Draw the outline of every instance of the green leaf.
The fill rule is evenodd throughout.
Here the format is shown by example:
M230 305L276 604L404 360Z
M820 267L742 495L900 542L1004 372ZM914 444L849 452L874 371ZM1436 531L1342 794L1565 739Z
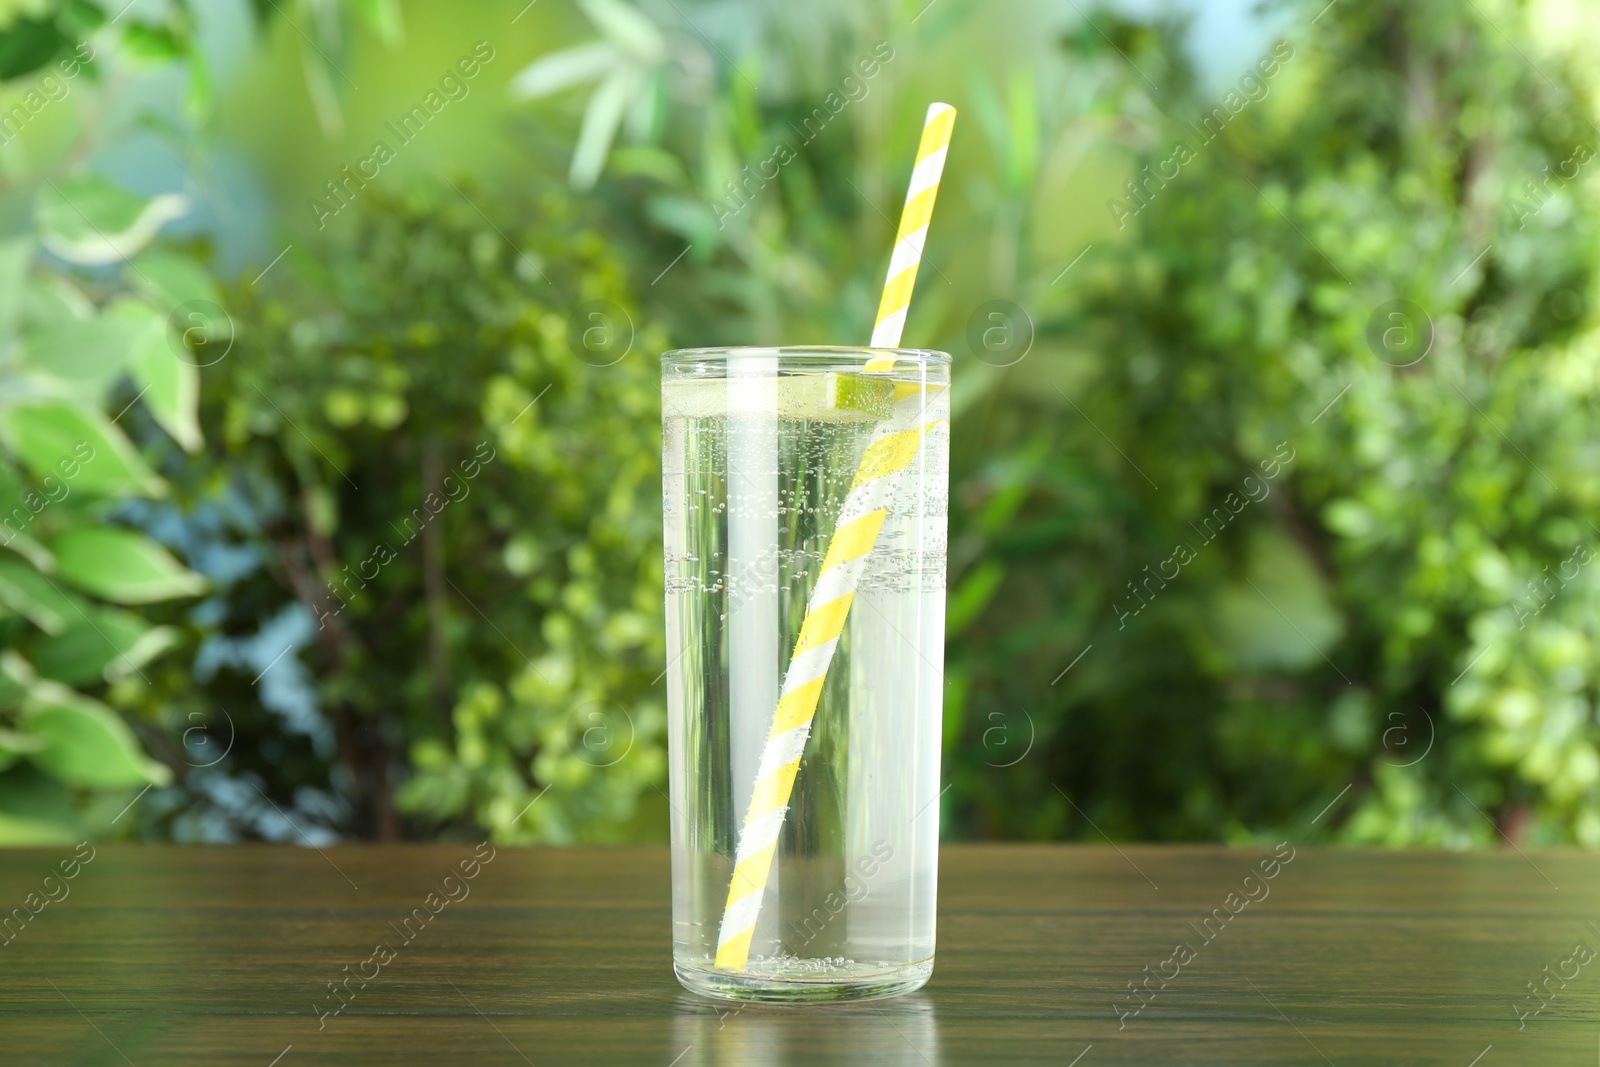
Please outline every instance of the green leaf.
M171 771L144 755L132 730L111 708L63 686L42 681L35 689L18 723L25 732L44 741L44 746L27 757L34 765L70 785L91 788L113 788L145 784L165 785L171 781Z
M204 56L191 52L187 64L189 72L188 95L185 111L193 126L199 126L210 113L214 102L215 91L210 65Z
M55 554L59 576L80 589L116 603L146 603L196 595L208 588L205 579L181 566L163 547L144 535L130 530L108 527L93 527L67 531L56 538L50 547Z
M76 811L70 790L63 784L48 777L32 766L21 765L0 774L0 846L24 846L71 843L85 839L85 829Z
M221 305L223 295L203 268L191 258L162 250L151 249L138 256L134 264L137 268L128 279L144 292L161 308L169 312L188 302L202 300Z
M580 190L592 187L603 169L611 144L619 127L629 101L641 80L638 71L629 64L617 67L608 74L592 96L585 111L571 165L569 179L572 186Z
M72 489L92 494L114 496L132 495L161 496L166 492L165 483L150 470L125 436L99 412L62 401L38 401L15 405L4 414L3 424L11 446L25 465L40 478L52 476L67 482Z
M37 682L37 673L29 663L13 650L9 649L0 653L0 709L14 709L20 706L22 702Z
M54 378L65 382L91 384L98 391L121 372L129 357L139 327L129 317L109 314L86 320L66 319L36 326L25 332L20 364L25 371Z
M26 272L34 251L34 242L30 235L0 241L0 345L10 339L17 331L20 319Z
M692 189L692 180L681 159L672 153L651 145L624 145L614 150L611 159L614 174L621 176L633 176L650 178L671 189ZM700 206L703 215L706 211L703 201Z
M101 675L108 683L116 683L131 673L136 673L159 656L178 646L182 638L180 631L170 626L148 627L131 645L121 649L120 653L102 668Z
M36 514L42 512L49 500L49 495L30 489L10 462L0 456L0 546L16 552L46 574L54 570L54 557L29 534L24 532L30 528ZM56 485L51 483L50 490L58 499L64 499Z
M58 14L58 23L70 39L83 42L96 30L105 25L109 17L108 13L91 0L66 0ZM81 49L74 54L85 55L86 49Z
M979 616L998 590L1006 574L1006 567L997 560L990 559L982 563L964 578L951 593L946 624L946 633L950 636L957 635Z
M13 79L37 70L45 65L68 43L56 26L53 19L37 19L29 18L12 21L0 34L0 79Z
M579 5L594 24L606 37L628 51L635 58L647 64L659 62L665 57L667 50L665 38L659 28L637 9L618 0L578 0Z
M168 328L176 334L176 344L168 348L181 362L197 368L208 366L226 356L232 345L234 330L232 319L222 306L223 294L200 265L191 258L162 251L149 251L138 258L130 278L167 316Z
M1304 551L1286 535L1272 528L1251 534L1245 581L1224 588L1216 597L1210 631L1239 673L1309 669L1325 662L1324 657L1344 633L1344 621L1333 604L1326 583Z
M85 293L68 279L59 274L35 272L27 280L22 299L22 322L26 325L46 326L63 320L88 320L96 315L95 305Z
M344 129L344 119L339 89L333 79L337 70L325 47L308 38L302 37L299 51L302 71L323 134L330 138L340 135ZM313 32L321 36L314 21Z
M601 77L613 69L621 59L620 51L609 42L597 41L555 52L540 58L518 72L512 79L509 86L512 96L523 99L537 99Z
M57 681L73 685L104 681L113 682L138 671L157 656L171 648L178 640L178 632L171 627L151 625L128 611L92 606L58 635L41 640L32 647L31 658L39 673Z
M163 194L147 200L133 195L97 175L85 174L51 183L41 191L35 206L35 221L45 248L63 259L81 265L107 265L128 260L152 240L162 225L187 213L188 201L179 194Z
M403 42L404 37L401 8L397 0L351 0L351 6L376 34L385 46L393 47Z
M142 398L159 424L188 452L198 452L203 442L198 420L200 370L194 363L177 355L181 351L187 356L181 337L163 316L152 312L134 342L129 369Z
M0 526L0 546L16 553L39 571L47 573L54 572L54 556L40 543L31 536L18 532L14 528Z
M20 760L24 755L41 750L45 743L42 739L31 735L0 728L0 772L8 769Z
M3 509L23 500L30 488L7 457L0 456L0 522L4 521ZM26 521L19 515L16 522L26 526ZM5 537L5 531L0 528L0 538Z
M50 635L62 634L71 625L82 620L83 604L48 578L32 568L14 560L0 559L0 603L28 620Z
M181 57L185 51L185 43L168 27L132 22L124 32L122 39L122 50L131 60L153 64L162 64L171 62Z

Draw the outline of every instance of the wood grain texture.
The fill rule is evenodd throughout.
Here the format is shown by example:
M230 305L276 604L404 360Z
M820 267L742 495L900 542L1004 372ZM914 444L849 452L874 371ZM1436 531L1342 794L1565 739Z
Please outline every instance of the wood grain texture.
M938 961L931 985L910 997L864 1005L736 1009L682 992L670 972L668 858L663 848L500 849L473 881L405 944L400 927L472 847L212 848L107 846L0 950L0 1065L292 1067L314 1064L620 1064L695 1065L1032 1063L1102 1067L1113 1064L1600 1065L1600 958L1584 966L1519 1030L1516 1003L1529 1010L1526 983L1558 970L1579 941L1600 949L1600 857L1571 853L1428 854L1300 851L1249 905L1205 939L1198 929L1269 853L1216 848L947 845L942 854ZM0 913L22 905L72 849L0 851ZM317 1017L337 1003L327 984L361 968L380 941L397 952L337 1016ZM1182 941L1195 955L1137 1016L1118 1018L1137 1004L1127 985L1160 970Z

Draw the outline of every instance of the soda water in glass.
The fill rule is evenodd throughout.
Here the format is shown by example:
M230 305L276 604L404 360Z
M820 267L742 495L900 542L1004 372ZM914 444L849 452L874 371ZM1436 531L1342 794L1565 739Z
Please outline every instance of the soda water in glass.
M686 988L715 997L762 1000L859 999L905 993L926 983L933 965L939 810L949 446L949 356L938 352L817 347L675 351L662 357L665 576L675 971ZM787 667L838 517L867 447L875 438L909 424L930 427L908 466L893 477L882 530L866 561L822 690L774 854L745 968L715 966L719 932L739 837ZM893 371L864 373L868 360L893 355Z

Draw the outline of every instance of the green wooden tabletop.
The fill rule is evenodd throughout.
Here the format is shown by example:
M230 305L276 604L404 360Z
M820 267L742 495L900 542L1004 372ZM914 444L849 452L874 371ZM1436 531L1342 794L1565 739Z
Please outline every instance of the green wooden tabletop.
M1574 853L1385 853L1283 849L1276 865L1271 852L1192 847L985 846L947 846L942 853L936 974L924 991L894 1000L844 1006L734 1007L682 992L670 972L668 860L664 847L480 850L464 847L208 848L109 846L0 852L0 909L13 916L0 948L0 1064L291 1067L313 1064L891 1064L1042 1063L1096 1067L1113 1064L1436 1064L1454 1067L1600 1063L1600 905L1600 857ZM465 860L476 877L445 884Z

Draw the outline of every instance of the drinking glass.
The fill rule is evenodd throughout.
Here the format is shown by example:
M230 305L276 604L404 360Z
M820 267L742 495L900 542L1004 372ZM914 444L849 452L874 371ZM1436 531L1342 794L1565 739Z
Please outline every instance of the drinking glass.
M949 445L949 356L925 350L814 347L705 349L668 352L662 358L664 536L675 972L687 989L722 998L760 1000L860 999L905 993L926 983L933 967L939 809ZM743 827L788 666L840 515L871 445L910 427L914 455L880 487L884 521L860 569L793 781L743 967L717 966L718 938Z

